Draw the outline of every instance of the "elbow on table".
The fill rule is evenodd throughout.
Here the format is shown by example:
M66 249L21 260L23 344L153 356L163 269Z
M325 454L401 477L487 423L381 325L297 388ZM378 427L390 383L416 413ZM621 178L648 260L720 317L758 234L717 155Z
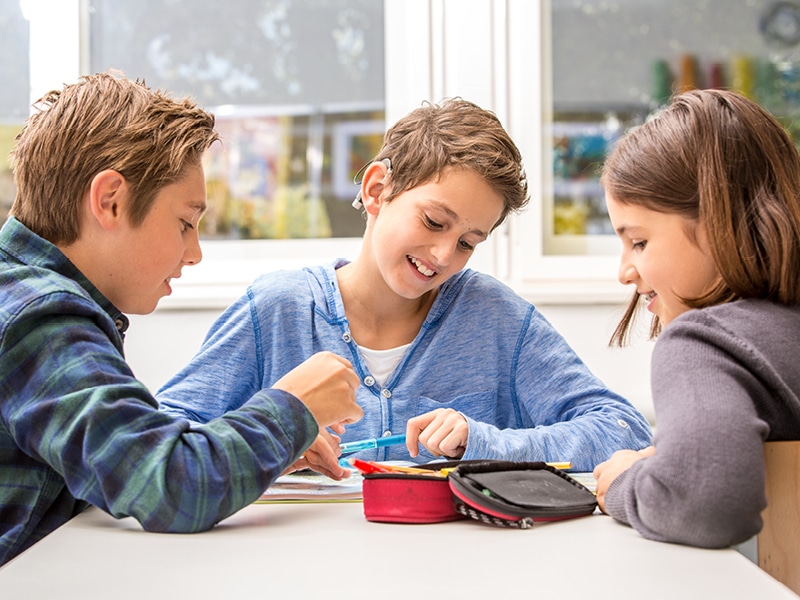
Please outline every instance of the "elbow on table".
M759 512L748 514L740 512L721 515L712 504L705 513L695 513L684 517L682 526L676 528L672 532L666 531L659 537L664 541L697 547L712 549L718 549L727 548L745 542L759 532L762 526L762 520Z
M218 515L184 516L173 515L169 516L161 515L150 515L146 517L141 517L133 515L145 532L152 533L172 533L181 534L200 533L211 530L223 518Z
M693 546L711 549L723 549L743 543L759 532L755 528L747 534L740 526L726 530L710 530L702 531L697 535L693 535L691 539L687 540L685 544Z
M166 533L185 534L200 533L211 530L215 526L218 521L210 522L185 522L166 524L159 522L146 522L138 521L145 531L151 533Z

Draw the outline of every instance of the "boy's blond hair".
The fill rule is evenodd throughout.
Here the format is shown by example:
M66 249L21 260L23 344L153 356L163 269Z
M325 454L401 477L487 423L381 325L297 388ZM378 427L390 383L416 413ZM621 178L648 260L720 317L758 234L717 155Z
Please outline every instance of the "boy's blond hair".
M187 166L200 164L204 151L219 137L214 129L215 118L188 99L174 100L163 92L151 90L143 81L132 81L113 71L80 78L78 82L47 93L33 107L37 110L27 121L12 150L11 159L17 191L11 214L31 230L54 244L69 245L80 237L81 205L95 175L104 170L116 170L124 176L132 194L128 217L133 227L142 223L160 188L179 180Z
M529 201L527 181L519 150L494 113L461 98L453 98L438 104L426 103L399 120L387 131L382 148L375 160L390 159L392 168L390 189L386 200L391 200L403 192L438 178L446 168L453 167L471 170L479 174L504 200L503 212L494 227L500 225L510 212L522 209Z

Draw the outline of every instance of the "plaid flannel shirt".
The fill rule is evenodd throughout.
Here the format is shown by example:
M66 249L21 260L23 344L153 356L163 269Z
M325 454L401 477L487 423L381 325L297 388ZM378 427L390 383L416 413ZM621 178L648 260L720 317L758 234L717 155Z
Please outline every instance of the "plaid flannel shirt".
M54 245L37 236L12 217L0 229L0 564L7 561L92 504L117 517L134 516L147 531L190 532L205 530L257 498L270 483L309 446L319 431L314 418L301 402L286 392L270 389L258 391L244 406L202 426L164 413L146 387L135 379L124 359L122 343L128 321Z

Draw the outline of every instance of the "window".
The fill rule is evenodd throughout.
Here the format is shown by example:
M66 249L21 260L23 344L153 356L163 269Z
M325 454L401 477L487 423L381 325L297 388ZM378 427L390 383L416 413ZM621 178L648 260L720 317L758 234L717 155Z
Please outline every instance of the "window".
M493 259L490 270L538 303L623 302L628 292L616 282L618 241L611 231L596 173L609 146L629 127L643 121L674 87L724 85L750 93L791 126L800 121L800 23L798 3L772 0L549 0L432 0L410 3L399 0L386 0L387 28L387 119L392 122L419 98L437 99L448 96L463 96L497 112L523 152L533 200L525 213L510 219L506 228L492 235Z
M357 253L364 222L350 206L353 172L373 155L385 127L426 101L461 96L496 112L523 152L533 200L524 214L512 217L479 248L470 265L501 278L538 303L621 302L629 294L616 280L618 243L608 224L595 172L610 144L630 126L643 120L673 86L693 80L695 85L723 85L748 91L788 124L800 123L800 21L797 2L767 0L414 0L238 0L223 4L210 0L21 0L25 4L44 6L31 22L31 83L34 95L78 76L79 68L58 61L80 55L83 73L113 66L177 94L191 94L217 114L226 152L211 152L207 168L212 209L205 221L204 262L187 273L165 307L189 303L223 305L258 273ZM72 13L75 27L64 26ZM77 30L86 33L78 45Z
M204 239L320 238L361 236L364 221L350 205L357 191L352 176L378 152L384 131L383 4L369 0L241 0L225 3L212 0L89 0L89 71L94 72L114 68L179 96L188 95L216 114L223 145L215 145L207 157L206 171L209 191L209 211L201 224Z
M694 88L733 88L758 101L796 131L796 117L800 109L800 53L800 3L770 0L669 0L645 2L638 0L581 0L572 2L550 1L552 114L548 135L551 139L552 201L544 206L544 254L585 254L588 247L594 252L616 253L616 243L606 244L602 238L613 238L601 190L597 183L597 169L610 145L628 128L642 122L675 91Z
M13 146L14 140L29 112L30 65L29 60L29 27L21 9L19 0L0 0L0 56L15 58L0 62L0 153L3 158L0 162L0 223L6 219L14 199L15 191L8 156Z

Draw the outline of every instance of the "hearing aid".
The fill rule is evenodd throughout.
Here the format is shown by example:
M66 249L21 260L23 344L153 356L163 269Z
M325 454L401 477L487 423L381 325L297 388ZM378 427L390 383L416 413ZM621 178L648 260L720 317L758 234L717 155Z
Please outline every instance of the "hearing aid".
M363 208L363 203L361 191L359 190L352 204L354 208L359 210ZM372 163L370 162L365 165L358 171L354 177L354 183L360 185L361 181L360 177L367 167ZM380 161L387 167L387 174L392 175L392 164L390 158L385 158Z

